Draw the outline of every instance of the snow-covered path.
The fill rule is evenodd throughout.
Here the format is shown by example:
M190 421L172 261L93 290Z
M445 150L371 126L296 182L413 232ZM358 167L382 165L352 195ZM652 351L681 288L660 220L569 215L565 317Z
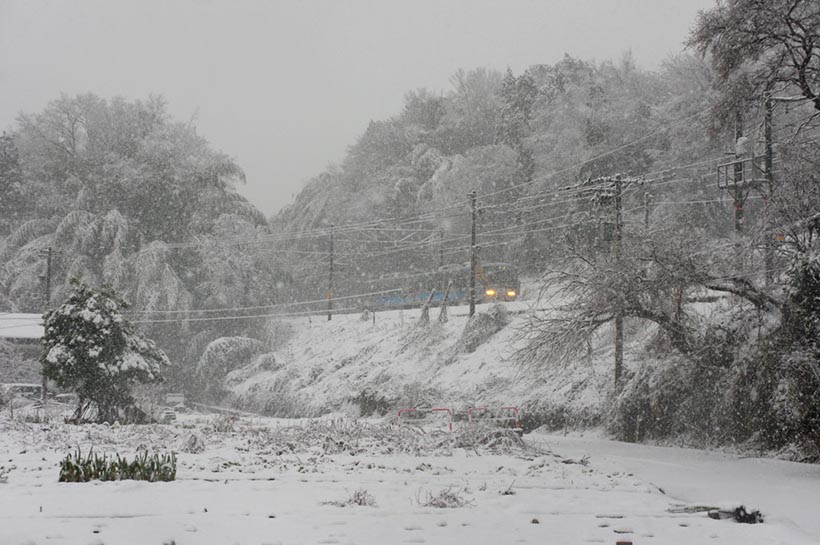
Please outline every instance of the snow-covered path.
M683 448L651 446L614 441L592 437L578 437L554 435L531 434L531 440L545 444L565 456L576 457L589 456L591 464L600 470L628 472L663 489L669 496L688 503L709 505L742 504L762 511L767 521L787 525L794 525L820 542L820 466L770 459L740 457L732 454Z

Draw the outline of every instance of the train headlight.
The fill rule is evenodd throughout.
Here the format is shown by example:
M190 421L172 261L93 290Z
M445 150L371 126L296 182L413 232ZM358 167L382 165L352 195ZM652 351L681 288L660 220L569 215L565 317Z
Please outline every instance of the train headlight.
M486 295L491 297L496 295L496 291L493 289L487 289L485 292Z
M506 293L508 297L515 297L517 294L515 290L508 290Z

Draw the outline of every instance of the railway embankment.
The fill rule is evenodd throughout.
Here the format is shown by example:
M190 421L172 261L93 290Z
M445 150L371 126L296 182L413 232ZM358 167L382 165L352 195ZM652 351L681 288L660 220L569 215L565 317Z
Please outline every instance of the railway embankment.
M429 322L425 324L419 309L378 313L375 318L352 315L334 316L332 320L301 318L279 323L280 339L271 353L262 355L228 375L226 382L229 393L226 402L237 408L274 416L312 416L334 412L353 414L396 413L400 408L427 407L447 407L462 415L470 407L519 407L525 427L547 424L552 428L594 425L601 421L611 390L612 350L604 329L599 342L590 347L589 353L574 359L547 364L521 363L516 356L530 310L526 301L493 306L480 304L476 317L470 322L466 307L449 307L446 322L439 321L439 309L430 309ZM630 330L625 366L635 368L637 360L645 356L639 349L652 331Z

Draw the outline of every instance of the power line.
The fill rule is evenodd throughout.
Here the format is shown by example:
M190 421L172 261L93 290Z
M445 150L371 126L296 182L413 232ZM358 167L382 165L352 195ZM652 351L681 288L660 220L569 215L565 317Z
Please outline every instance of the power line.
M702 115L715 106L710 106L699 112L679 119L630 142L596 156L551 173L533 179L527 182L481 195L483 198L497 195L545 180L566 172L630 147L662 132ZM165 243L166 247L172 249L195 247L207 244L236 244L259 243L274 241L297 240L297 239L324 236L329 235L329 227L288 235L278 235L262 238L248 239L242 238L203 242L199 241L189 242ZM420 215L397 222L392 218L381 218L364 222L357 222L337 225L338 232L344 232L351 229L360 230L377 230L378 225L387 222L398 224L418 222L428 219L435 219L440 213L461 208L462 205L452 205L447 207L430 211ZM543 195L556 194L564 190L562 188L554 191L547 192Z
M284 303L277 303L266 305L217 309L185 310L146 310L134 311L129 314L148 314L171 313L177 314L186 313L230 312L234 311L251 310L259 310L269 308L275 308L307 305L312 304L326 303L328 299L324 299L298 302ZM344 300L393 293L401 290L395 289L385 290L339 297L334 297L334 300Z
M538 182L547 180L553 177L579 167L621 151L679 125L682 123L698 117L704 114L716 106L712 105L697 113L679 119L658 129L652 131L630 142L591 158L543 176L537 177L525 183L516 185L512 188L507 188L486 194L482 195L483 199L492 196Z
M313 315L320 316L324 316L329 313L334 314L343 313L347 311L356 311L361 309L354 307L347 307L330 310L314 311L308 311L292 313L283 313L219 317L207 317L148 320L139 320L131 321L132 324L167 323L188 322L220 321L250 319L268 318L277 317L312 316Z

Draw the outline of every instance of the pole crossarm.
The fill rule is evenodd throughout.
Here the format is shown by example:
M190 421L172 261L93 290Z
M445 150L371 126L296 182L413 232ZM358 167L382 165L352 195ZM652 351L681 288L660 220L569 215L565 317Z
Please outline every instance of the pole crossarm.
M717 184L719 189L724 190L744 189L761 186L767 182L767 157L765 154L751 157L746 157L723 163L717 165Z

